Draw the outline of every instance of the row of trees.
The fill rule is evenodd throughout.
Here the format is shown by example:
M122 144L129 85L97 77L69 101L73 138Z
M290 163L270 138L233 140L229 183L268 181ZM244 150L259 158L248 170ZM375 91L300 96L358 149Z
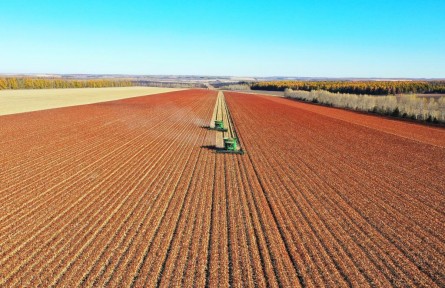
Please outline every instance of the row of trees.
M218 89L225 90L235 90L233 91L241 90L246 91L251 90L250 86L247 84L223 84L218 86Z
M112 87L122 87L133 86L133 82L129 80L102 79L86 80L61 79L59 78L37 78L25 77L21 78L11 77L6 78L0 78L0 90L11 89L41 89L64 88L89 88Z
M445 93L445 81L270 81L266 82L255 82L251 84L251 89L257 90L283 91L287 88L298 90L310 91L315 90L323 90L336 93L364 94L373 95L391 95L415 93Z
M414 94L404 95L373 96L369 95L361 95L338 93L333 93L321 90L305 91L294 91L291 89L285 89L285 97L288 97L305 101L343 108L354 109L354 110L370 112L398 117L408 118L431 122L440 122L445 123L445 97L420 97Z
M168 82L156 81L140 80L136 80L132 82L137 86L157 87L168 88L207 88L206 84L194 82Z

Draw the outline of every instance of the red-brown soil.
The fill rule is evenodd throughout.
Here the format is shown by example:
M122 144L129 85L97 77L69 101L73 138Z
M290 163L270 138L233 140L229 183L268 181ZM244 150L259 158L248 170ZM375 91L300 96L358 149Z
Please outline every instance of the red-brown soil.
M432 128L272 97L226 92L225 97L246 155L218 154L207 148L215 143L215 131L204 129L211 119L217 92L204 90L189 90L103 103L5 116L0 118L0 286L10 287L59 286L199 286L270 286L274 287L367 286L445 286L445 229L444 225L445 201L445 130Z

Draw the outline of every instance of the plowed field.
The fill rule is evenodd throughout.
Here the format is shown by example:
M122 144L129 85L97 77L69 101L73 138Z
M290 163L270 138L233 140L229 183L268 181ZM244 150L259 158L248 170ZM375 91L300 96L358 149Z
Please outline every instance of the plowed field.
M0 116L0 287L60 286L64 287L93 286L127 287L180 286L278 286L287 287L356 286L418 286L445 287L445 172L445 130L389 120L340 110L304 104L281 98L225 92L225 98L246 155L218 154L209 147L215 144L216 132L202 127L209 124L217 97L216 91L188 90L95 104L4 116Z

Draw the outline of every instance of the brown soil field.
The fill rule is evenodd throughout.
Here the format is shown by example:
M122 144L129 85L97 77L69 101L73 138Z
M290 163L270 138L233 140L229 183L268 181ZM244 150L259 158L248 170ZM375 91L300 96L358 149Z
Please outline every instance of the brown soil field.
M207 90L187 90L114 101L4 116L0 116L0 287L85 287L100 286L121 287L192 286L305 287L386 287L390 286L445 287L445 237L445 130L297 102L288 99L231 92L223 93L237 133L243 143L244 155L218 154L212 149L218 132L204 128L211 121L218 92Z

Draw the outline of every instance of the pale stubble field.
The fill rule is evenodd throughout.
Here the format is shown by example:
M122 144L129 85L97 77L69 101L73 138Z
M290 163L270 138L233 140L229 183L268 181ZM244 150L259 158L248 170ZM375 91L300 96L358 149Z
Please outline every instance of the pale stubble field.
M0 115L6 115L26 112L43 110L64 107L82 105L116 100L140 96L163 93L181 90L181 89L151 87L113 87L111 88L82 88L60 89L15 90L0 90Z

